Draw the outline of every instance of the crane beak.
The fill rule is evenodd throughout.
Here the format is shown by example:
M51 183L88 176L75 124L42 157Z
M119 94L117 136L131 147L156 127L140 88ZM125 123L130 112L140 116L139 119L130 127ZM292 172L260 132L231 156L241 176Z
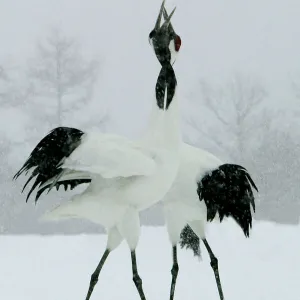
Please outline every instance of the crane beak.
M163 12L164 10L165 0L163 0L159 13L158 17L156 21L155 27L154 29L158 31L160 28L161 21Z
M174 12L174 9L172 12L170 16L168 16L168 14L165 8L164 7L163 16L164 14L164 18L168 23L169 21L168 29L168 33L173 37L174 41L175 51L178 52L181 46L181 40L180 36L176 33L170 21L170 18Z
M169 16L168 15L164 6L165 4L165 0L163 0L159 13L158 18L157 18L154 30L158 31L157 32L161 30L166 29L171 26L172 30L173 29L171 23L171 19L176 9L176 7L174 8ZM160 26L163 13L165 21L162 26Z
M174 30L171 24L171 19L176 9L176 6L173 10L169 16L168 15L164 6L165 2L165 0L163 0L163 1L160 8L159 14L156 21L154 29L150 33L148 38L149 44L153 46L151 42L152 38L158 35L167 36L171 35L169 34L174 32ZM162 17L163 13L164 14L164 18L165 20L162 26L160 26Z
M162 65L171 61L172 55L169 48L170 44L174 39L175 47L175 51L176 49L175 37L178 35L174 34L174 30L171 24L171 19L176 9L176 7L173 9L169 16L165 9L164 5L166 0L163 0L155 25L154 29L150 32L149 37L149 43L153 48L156 55L159 61ZM162 15L164 15L164 22L161 26Z
M170 16L169 17L167 11L164 6L163 13L163 14L165 21L167 21L169 25L168 27L171 33L174 33L176 35L175 31L170 21L170 19L172 16L176 8L176 6L173 10Z
M173 30L174 31L172 26L171 23L171 19L176 9L176 6L172 11L170 15L166 18L165 17L165 21L161 27L160 30L169 29ZM166 11L165 7L164 10L165 11Z

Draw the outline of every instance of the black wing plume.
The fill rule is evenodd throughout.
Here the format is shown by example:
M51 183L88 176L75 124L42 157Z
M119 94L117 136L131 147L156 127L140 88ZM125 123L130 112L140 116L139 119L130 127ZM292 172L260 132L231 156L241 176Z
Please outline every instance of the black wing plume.
M69 190L68 189L72 190L79 185L85 183L90 183L91 181L91 179L74 179L70 180L65 180L59 181L54 185L57 191L58 191L60 186L62 185L63 186L65 191ZM35 202L37 202L38 198L49 188L51 184L49 184L38 190L36 195Z
M30 190L25 201L27 202L31 194L37 186L39 186L50 180L54 180L62 174L63 170L61 166L63 162L80 144L83 132L75 128L63 127L58 127L54 129L42 139L34 149L20 170L14 175L13 179L17 179L24 171L26 175L30 168L34 168L33 172L25 184L22 191L23 192L25 188L34 177L35 181ZM72 180L56 182L54 186L58 189L61 184L75 188L74 187L81 183L90 182L90 179L75 179L77 180ZM37 201L40 196L46 189L51 187L51 183L37 193L35 201Z

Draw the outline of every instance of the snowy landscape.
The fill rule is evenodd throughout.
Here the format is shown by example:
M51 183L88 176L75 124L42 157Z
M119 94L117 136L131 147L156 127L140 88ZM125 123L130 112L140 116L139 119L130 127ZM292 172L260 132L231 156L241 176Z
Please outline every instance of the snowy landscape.
M32 197L26 204L27 187L21 194L22 187L28 178L21 177L15 182L13 178L37 143L52 129L60 125L116 134L134 139L141 137L149 119L156 81L160 66L148 42L148 36L154 24L162 0L89 0L31 0L21 1L1 0L0 6L0 300L40 300L85 299L91 275L107 246L103 227L84 220L69 220L51 223L38 221L42 215L84 189L84 185L66 193L62 187L42 196L36 206ZM297 300L300 275L300 171L300 50L300 0L273 1L269 0L246 1L166 0L168 11L177 6L172 23L182 40L179 56L174 67L177 79L183 141L208 151L226 162L240 164L247 168L260 193L255 195L256 209L250 238L246 238L233 219L208 224L207 239L219 261L220 275L226 300ZM171 249L160 202L141 213L141 235L137 250L138 268L147 300L169 299L172 261ZM178 250L179 271L174 299L220 300L207 251L201 241L202 259L195 258L190 250ZM120 247L112 252L105 263L91 299L140 299L133 282L129 249L124 240Z
M241 299L248 300L293 300L297 299L300 274L300 262L299 257L300 245L299 240L300 226L277 225L266 222L255 222L250 239L245 239L241 231L232 220L221 225L217 224L211 224L208 229L208 239L219 260L220 274L226 299L237 300ZM7 300L70 299L84 299L86 294L91 274L94 270L104 250L106 242L105 235L80 235L78 236L13 236L1 237L0 258L1 271L0 276L0 286L1 296ZM147 299L168 299L171 277L170 273L171 265L171 250L165 228L156 227L143 227L140 243L137 249L138 266ZM175 299L206 299L219 300L218 293L206 250L202 246L202 260L193 257L192 252L180 250L179 255L179 272L175 295ZM124 242L117 250L110 255L103 269L91 299L140 299L132 281L131 265L128 247Z

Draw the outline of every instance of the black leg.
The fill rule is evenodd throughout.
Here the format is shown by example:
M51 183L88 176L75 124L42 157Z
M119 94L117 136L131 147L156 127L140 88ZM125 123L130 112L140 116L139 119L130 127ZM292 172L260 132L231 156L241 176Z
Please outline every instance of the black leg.
M143 290L142 285L142 280L139 275L137 270L137 266L135 250L134 249L131 253L132 267L133 276L133 280L140 296L141 300L146 300Z
M209 254L211 261L211 266L214 272L215 277L217 285L220 298L220 300L224 300L224 298L221 284L219 272L218 267L218 261L211 249L206 239L203 239L203 242Z
M173 265L171 270L172 278L170 294L170 300L172 300L174 299L174 295L175 291L176 281L179 269L177 258L177 245L173 246L172 251L173 261Z
M101 270L110 252L107 248L103 255L97 267L94 272L91 276L90 284L89 287L88 292L86 298L86 300L89 300L92 294L94 288L98 281L98 278Z

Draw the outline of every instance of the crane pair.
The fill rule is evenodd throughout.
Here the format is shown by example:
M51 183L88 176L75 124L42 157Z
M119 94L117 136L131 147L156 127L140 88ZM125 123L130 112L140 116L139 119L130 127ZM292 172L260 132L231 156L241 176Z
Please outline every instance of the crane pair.
M139 212L161 201L171 244L173 261L170 300L174 298L175 286L179 268L177 258L177 244L191 248L198 254L199 241L202 240L209 253L218 288L220 299L224 299L218 268L218 262L205 237L205 224L219 216L221 222L225 216L234 218L248 237L252 223L251 205L255 210L252 188L257 188L246 169L238 165L224 164L210 153L183 143L180 133L179 110L177 95L177 82L173 66L181 45L181 40L170 22L175 9L168 15L163 0L154 28L149 35L149 41L161 66L155 89L155 97L148 128L141 139L134 141L116 135L93 132L84 132L76 128L60 127L54 129L41 140L31 153L23 166L17 173L15 179L22 173L31 170L31 175L24 186L23 190L31 180L35 180L27 196L26 202L36 188L36 202L44 191L63 186L72 189L81 184L89 184L83 192L72 197L69 202L60 205L44 215L44 220L55 221L67 218L84 218L104 226L108 235L106 248L98 265L91 277L86 300L90 299L102 268L109 254L125 239L130 249L132 265L133 279L141 299L146 300L138 270L135 250L140 236L140 225ZM165 20L161 26L162 16Z

